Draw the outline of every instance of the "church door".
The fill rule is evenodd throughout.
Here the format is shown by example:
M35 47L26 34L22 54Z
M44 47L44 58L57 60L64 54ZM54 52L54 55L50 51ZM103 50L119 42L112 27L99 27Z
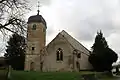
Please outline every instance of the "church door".
M42 72L43 66L43 62L41 62L40 65L40 69Z
M77 60L76 62L76 66L78 71L80 71L80 64Z
M33 71L34 69L34 62L31 62L30 65L30 71Z

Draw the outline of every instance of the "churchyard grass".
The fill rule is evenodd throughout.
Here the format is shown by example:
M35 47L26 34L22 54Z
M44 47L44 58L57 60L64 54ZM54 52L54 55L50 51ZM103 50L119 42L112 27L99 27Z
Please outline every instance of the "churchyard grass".
M10 80L84 80L82 77L83 74L93 74L94 72L85 71L77 72L42 72L28 71L12 71L11 78ZM118 78L112 77L99 77L99 79L97 80L120 80ZM96 72L95 74L97 74Z
M81 77L79 77L79 74L74 72L75 73L71 72L34 72L30 71L32 72L20 71L13 71L11 76L11 80L80 80Z

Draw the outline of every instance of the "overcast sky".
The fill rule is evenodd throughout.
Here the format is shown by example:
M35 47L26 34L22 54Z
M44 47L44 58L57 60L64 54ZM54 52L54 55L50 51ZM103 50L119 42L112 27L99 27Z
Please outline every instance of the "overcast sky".
M74 37L76 39L86 47L89 49L93 45L96 33L98 32L96 31L102 30L103 33L108 43L109 47L119 54L120 54L120 48L119 50L120 40L120 0L32 0L28 0L31 7L31 11L27 14L26 18L28 18L32 15L36 15L37 13L37 2L40 1L41 6L40 9L40 14L43 16L47 23L47 45L60 31L64 30Z

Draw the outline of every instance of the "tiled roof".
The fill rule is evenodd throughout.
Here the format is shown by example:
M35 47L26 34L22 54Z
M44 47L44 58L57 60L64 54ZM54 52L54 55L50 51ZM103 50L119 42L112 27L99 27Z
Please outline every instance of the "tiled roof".
M89 53L90 51L79 42L65 31L64 30L60 32L61 35L65 35L64 36L66 39L71 45L71 46L80 51L87 54L87 55L91 54Z

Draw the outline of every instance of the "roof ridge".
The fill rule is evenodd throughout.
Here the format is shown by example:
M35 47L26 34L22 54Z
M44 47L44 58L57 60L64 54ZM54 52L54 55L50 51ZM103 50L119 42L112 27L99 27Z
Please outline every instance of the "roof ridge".
M63 34L65 37L65 38L69 43L71 45L74 47L66 37L63 33L62 35L61 32L62 34L64 31L64 33L74 40L78 43L80 44L78 45L80 45L86 49L88 52L89 50L85 47L80 43L80 42L70 35L64 30L63 29L60 33L62 36ZM87 55L88 55L88 54L87 53Z

